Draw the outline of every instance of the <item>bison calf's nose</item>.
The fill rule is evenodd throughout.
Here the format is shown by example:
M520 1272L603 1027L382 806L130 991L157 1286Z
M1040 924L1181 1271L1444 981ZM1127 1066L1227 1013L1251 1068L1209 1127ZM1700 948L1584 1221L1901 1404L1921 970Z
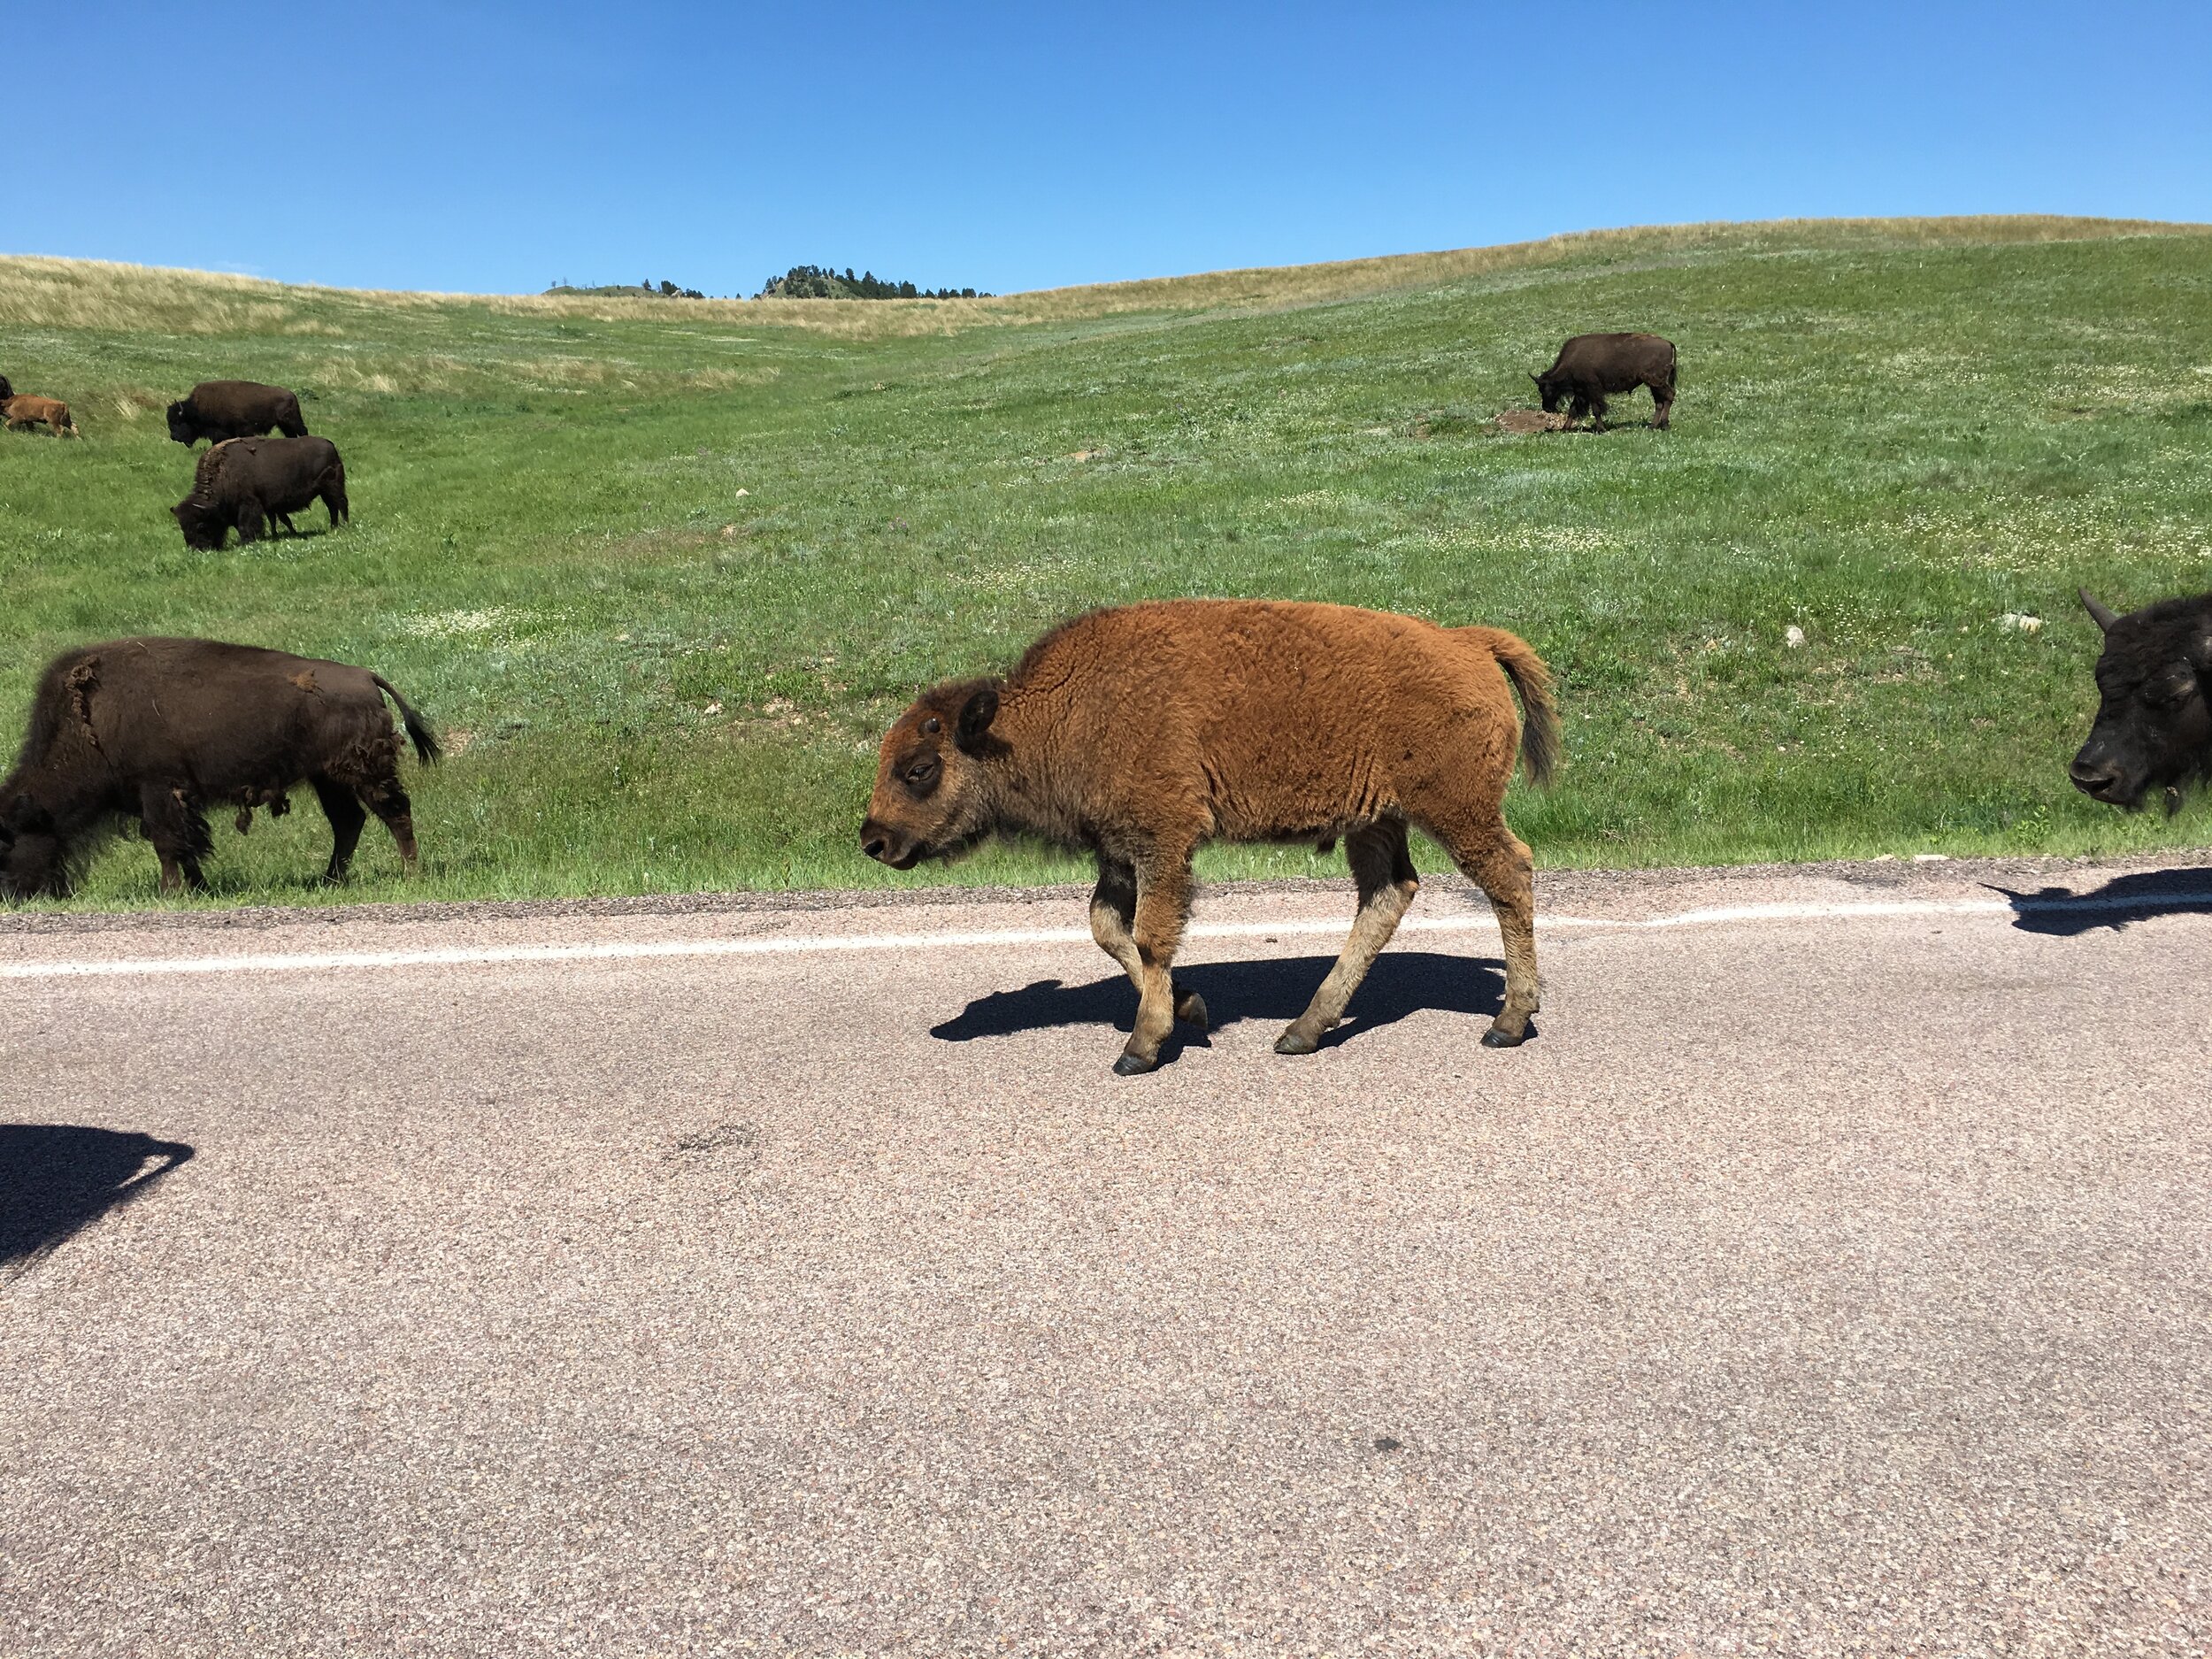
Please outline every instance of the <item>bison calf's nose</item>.
M865 856L888 863L889 837L872 822L863 824L861 831L861 848Z

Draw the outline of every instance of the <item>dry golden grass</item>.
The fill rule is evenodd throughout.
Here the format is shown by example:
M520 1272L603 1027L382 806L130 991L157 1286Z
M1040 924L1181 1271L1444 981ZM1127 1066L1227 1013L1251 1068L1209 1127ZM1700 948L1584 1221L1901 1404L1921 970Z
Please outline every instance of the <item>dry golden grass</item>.
M793 327L834 337L865 339L956 333L984 326L1085 320L1119 314L1265 310L1322 303L1498 273L1589 260L1657 260L1801 249L1931 247L2212 234L2212 226L2153 221L2022 215L1913 219L1802 219L1642 227L1572 234L1515 244L1293 266L1248 269L1062 288L973 300L851 301L700 301L590 296L477 296L353 290L284 284L239 275L27 256L0 257L0 326L219 334L349 335L344 315L352 309L488 307L495 316L587 319L604 322L657 320Z

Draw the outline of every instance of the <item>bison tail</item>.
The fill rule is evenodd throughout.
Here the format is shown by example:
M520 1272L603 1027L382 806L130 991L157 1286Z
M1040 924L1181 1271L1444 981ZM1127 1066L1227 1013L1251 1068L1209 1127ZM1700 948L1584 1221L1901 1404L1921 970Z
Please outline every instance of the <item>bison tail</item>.
M1559 718L1552 695L1550 672L1532 647L1511 633L1490 628L1472 628L1462 632L1476 634L1511 681L1522 704L1521 756L1528 780L1538 788L1548 787L1559 764L1562 740Z
M419 762L426 765L434 764L443 753L434 733L422 715L410 704L397 689L380 675L372 674L373 680L383 694L389 697L400 713L406 732L415 749Z

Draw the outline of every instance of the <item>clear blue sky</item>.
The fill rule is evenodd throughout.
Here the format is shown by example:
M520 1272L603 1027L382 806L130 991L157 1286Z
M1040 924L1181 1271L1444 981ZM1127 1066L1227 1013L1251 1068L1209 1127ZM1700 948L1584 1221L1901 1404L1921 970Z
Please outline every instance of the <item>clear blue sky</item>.
M0 165L0 249L211 268L353 286L494 291L667 278L717 294L748 293L794 262L850 265L924 284L1018 288L1496 242L1621 224L1785 216L2040 211L2212 220L2212 4L1614 4L1162 6L615 4L58 4L12 0L0 10L0 54L14 130Z

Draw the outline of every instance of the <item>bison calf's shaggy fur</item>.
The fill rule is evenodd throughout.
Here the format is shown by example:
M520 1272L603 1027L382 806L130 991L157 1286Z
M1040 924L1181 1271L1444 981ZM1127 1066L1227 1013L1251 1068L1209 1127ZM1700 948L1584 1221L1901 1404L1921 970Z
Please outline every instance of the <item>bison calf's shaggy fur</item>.
M438 743L424 719L384 678L361 668L248 646L187 639L135 638L86 646L57 657L39 680L20 756L0 789L0 892L10 897L63 896L103 834L135 818L160 860L162 891L204 886L200 862L211 849L207 809L234 806L242 832L257 805L280 814L298 783L311 784L332 826L335 843L325 876L334 883L345 876L369 810L388 827L411 872L418 858L409 798L398 778L399 741L382 698L390 697L423 764L437 758Z
M289 525L289 515L320 499L327 508L332 526L349 518L344 466L336 447L324 437L225 440L200 456L191 493L172 509L188 547L200 551L219 549L234 526L245 542L258 539L273 518Z
M39 424L46 424L54 436L81 437L66 403L59 400L0 389L0 421L9 430L28 430ZM0 378L0 388L6 388L6 381Z
M219 380L198 383L186 397L169 405L165 413L171 437L188 447L202 440L220 441L266 434L273 428L290 438L308 435L296 395L287 388L250 381Z
M2167 601L2120 617L2084 592L2079 595L2105 637L2095 671L2101 704L2088 737L2072 761L2070 774L2074 786L2093 798L2132 810L2154 790L2162 791L2170 812L2178 807L2184 788L2212 777L2212 595Z
M1661 336L1642 332L1576 335L1564 342L1553 365L1542 373L1533 375L1545 413L1556 413L1567 403L1569 425L1589 414L1594 430L1603 430L1608 397L1647 386L1654 398L1653 427L1666 429L1675 396L1676 347Z
M1171 969L1187 921L1193 852L1207 841L1344 842L1360 898L1350 941L1304 1013L1281 1034L1279 1052L1309 1054L1334 1025L1417 891L1408 826L1425 830L1492 898L1508 964L1505 1002L1483 1041L1495 1047L1520 1043L1539 1005L1531 853L1506 826L1501 808L1518 748L1532 781L1547 782L1558 749L1558 726L1543 663L1515 635L1487 627L1446 628L1419 618L1325 604L1211 600L1148 603L1081 616L1044 635L1004 680L949 683L926 693L887 733L861 841L864 852L897 869L960 852L994 833L1028 834L1094 853L1100 874L1089 911L1095 941L1127 973L1141 996L1134 1028L1115 1070L1126 1074L1151 1071L1177 1018L1204 1027L1203 1002L1174 984Z

